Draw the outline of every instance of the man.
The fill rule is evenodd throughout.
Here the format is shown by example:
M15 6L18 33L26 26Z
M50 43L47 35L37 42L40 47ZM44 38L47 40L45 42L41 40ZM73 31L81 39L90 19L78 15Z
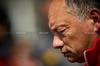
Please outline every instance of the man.
M77 62L81 63L86 61L86 66L100 66L100 37L99 39L100 33L100 10L99 12L100 8L99 8L100 6L99 1L95 0L53 0L50 7L49 14L49 26L51 30L54 34L53 47L57 49L61 49L62 55L63 53L66 58L67 56L68 61L73 62Z

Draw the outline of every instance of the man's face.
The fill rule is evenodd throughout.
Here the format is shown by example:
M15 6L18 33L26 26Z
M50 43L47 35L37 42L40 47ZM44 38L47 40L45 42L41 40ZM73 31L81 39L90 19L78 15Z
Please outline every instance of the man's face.
M86 49L88 49L92 48L95 40L91 39L96 37L93 36L95 35L94 34L88 33L86 32L94 32L94 30L93 21L89 19L86 19L85 22L78 22L76 17L72 14L67 12L66 9L67 11L68 7L65 0L53 0L49 11L49 26L51 30L54 34L53 46L54 48L58 48L62 50L61 51L67 59L71 62L84 62L84 59L83 54Z

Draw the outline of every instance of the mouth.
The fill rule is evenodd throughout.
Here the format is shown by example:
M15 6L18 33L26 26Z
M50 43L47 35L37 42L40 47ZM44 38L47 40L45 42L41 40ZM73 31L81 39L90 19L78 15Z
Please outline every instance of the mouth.
M66 53L65 52L64 57L68 57L68 53Z
M71 52L63 52L61 53L65 56L63 57L73 57L75 55Z
M68 52L64 53L63 52L64 57L69 57L70 56Z

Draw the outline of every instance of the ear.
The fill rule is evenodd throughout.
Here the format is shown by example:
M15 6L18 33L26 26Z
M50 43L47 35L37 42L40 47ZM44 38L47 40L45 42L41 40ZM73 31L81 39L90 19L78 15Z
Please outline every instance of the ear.
M94 8L95 9L92 9L89 11L90 19L91 17L94 22L94 24L95 32L100 33L100 11L98 9Z

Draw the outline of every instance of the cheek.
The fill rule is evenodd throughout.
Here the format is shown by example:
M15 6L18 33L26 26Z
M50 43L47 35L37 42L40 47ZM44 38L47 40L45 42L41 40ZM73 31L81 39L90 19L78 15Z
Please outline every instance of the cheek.
M73 33L71 34L65 35L67 36L63 39L65 43L65 46L68 47L70 48L67 48L69 50L75 54L76 55L80 55L80 57L87 48L88 46L89 41L88 43L89 40L88 35L82 34Z
M79 55L81 56L86 49L88 49L88 45L91 43L90 40L92 38L91 35L83 33L88 31L90 30L85 29L84 26L78 24L74 25L76 24L72 24L72 27L69 28L67 32L69 32L69 34L66 34L64 38L63 39L64 43L65 41L65 46L67 47L71 47L67 49L70 50L74 53L74 54ZM79 26L77 27L74 26Z

